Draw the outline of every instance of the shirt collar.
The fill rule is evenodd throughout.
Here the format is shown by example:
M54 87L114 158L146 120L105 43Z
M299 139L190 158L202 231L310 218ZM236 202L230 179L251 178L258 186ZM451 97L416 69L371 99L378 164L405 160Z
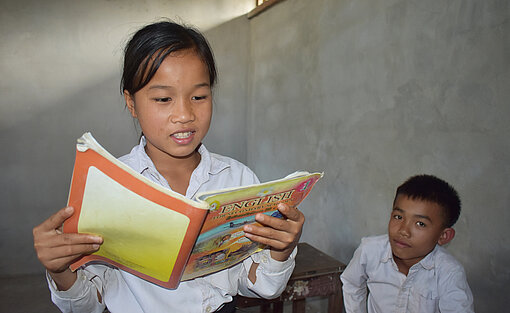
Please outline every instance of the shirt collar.
M192 174L188 188L187 193L187 197L191 198L194 197L202 185L209 181L210 177L215 175L219 173L230 166L229 164L217 158L214 158L214 154L210 153L202 143L197 150L201 156L201 160L199 164L195 169Z
M152 161L147 155L145 150L146 140L144 136L141 136L139 144L135 147L133 149L134 157L133 159L137 161L133 164L132 163L132 168L136 171L140 173L142 173L147 170L150 169L156 170L155 166Z
M435 266L435 256L439 247L440 246L436 244L435 248L424 258L417 264L419 264L424 268L428 270L430 270L434 268Z
M218 158L212 153L210 153L204 145L200 144L198 151L201 156L201 160L197 168L193 171L187 193L190 198L194 196L201 186L209 180L211 175L216 175L225 169L230 167L230 165ZM145 151L146 139L143 135L138 145L133 150L136 162L133 164L132 168L139 173L143 173L144 171L157 172L155 165Z

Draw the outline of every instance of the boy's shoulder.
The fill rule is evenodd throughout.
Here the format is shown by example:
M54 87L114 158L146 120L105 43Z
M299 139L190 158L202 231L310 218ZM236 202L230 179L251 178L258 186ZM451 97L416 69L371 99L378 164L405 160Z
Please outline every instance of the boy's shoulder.
M372 236L362 237L360 246L367 247L374 247L372 246L380 247L389 243L388 235L387 234L383 234L383 235Z
M388 235L383 235L363 237L360 244L358 249L360 250L363 259L366 259L366 262L373 263L373 262L377 263L379 262L388 260L391 256L391 249L389 243Z
M436 271L441 272L445 274L451 272L464 272L464 268L458 259L448 252L444 247L437 245L433 252L434 264Z

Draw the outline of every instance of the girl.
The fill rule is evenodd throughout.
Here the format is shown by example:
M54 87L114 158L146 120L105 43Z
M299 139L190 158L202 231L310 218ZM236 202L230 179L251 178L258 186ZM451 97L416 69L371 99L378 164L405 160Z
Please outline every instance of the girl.
M128 43L125 50L124 67L121 86L127 107L133 117L138 120L143 134L139 144L120 160L150 179L191 199L197 192L228 187L258 183L258 179L252 171L244 165L230 158L209 152L201 142L209 129L212 113L212 89L216 80L216 71L212 53L206 39L196 30L166 21L149 25L139 30ZM106 307L111 312L232 312L236 309L231 300L238 293L245 296L271 298L278 296L283 290L294 267L295 248L300 236L305 217L299 210L282 205L278 208L286 219L280 219L261 214L255 217L262 226L245 225L244 230L248 238L254 241L267 244L269 248L253 255L241 263L230 268L207 276L183 282L174 290L162 288L116 268L97 264L86 266L74 272L70 272L69 265L78 256L97 251L102 243L102 238L86 234L64 234L59 230L62 223L73 214L73 207L65 207L33 229L34 246L40 261L47 270L47 277L53 301L63 312L103 312Z

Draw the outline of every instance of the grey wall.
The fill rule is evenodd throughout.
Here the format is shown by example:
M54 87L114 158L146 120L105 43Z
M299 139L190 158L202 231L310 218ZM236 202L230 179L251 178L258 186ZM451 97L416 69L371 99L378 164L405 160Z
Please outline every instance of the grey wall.
M248 163L263 180L278 178L298 169L325 172L325 176L301 207L307 218L302 239L347 263L362 236L385 233L395 187L408 177L417 173L431 173L446 179L458 189L463 201L463 211L456 227L457 235L448 248L465 266L474 295L477 312L506 312L504 298L510 278L509 212L510 148L509 104L510 56L509 2L492 0L409 1L331 0L286 0L251 20L238 16L246 12L245 7L228 16L224 5L240 1L188 1L188 9L179 1L98 1L68 6L62 1L52 0L40 5L38 1L2 1L0 5L0 151L1 250L8 251L0 261L0 276L43 271L33 254L31 228L65 204L74 154L74 141L84 130L92 130L97 138L116 155L126 153L136 140L137 132L120 99L118 89L121 49L129 33L160 16L178 17L205 30L216 54L220 77L215 96L214 124L205 142L211 149ZM217 19L202 19L204 12Z
M33 249L32 228L41 222L66 204L73 163L76 139L86 131L90 131L116 157L126 153L137 143L139 132L124 106L119 89L122 49L132 33L142 26L166 16L205 29L214 27L248 12L254 5L252 0L191 1L163 0L136 1L132 0L100 1L67 1L63 0L33 1L2 0L0 4L0 148L0 207L2 215L0 219L0 250L4 252L0 262L0 276L42 272L43 268L37 260ZM225 152L239 159L246 158L245 148L231 149L227 147ZM244 128L239 133L243 138L230 137L231 144L239 141L244 146ZM224 143L229 142L215 134L212 128L212 138ZM243 118L245 113L236 113Z
M509 121L510 113L510 1L453 0L449 1L287 0L249 21L251 57L249 63L247 154L249 164L263 180L277 178L298 169L326 172L324 178L301 207L307 218L302 238L347 263L363 236L385 233L395 188L409 176L420 173L434 174L448 181L458 189L463 202L463 210L456 226L457 235L448 248L465 266L475 298L476 312L502 312L508 310L504 300L508 294L510 251L509 239L510 131Z

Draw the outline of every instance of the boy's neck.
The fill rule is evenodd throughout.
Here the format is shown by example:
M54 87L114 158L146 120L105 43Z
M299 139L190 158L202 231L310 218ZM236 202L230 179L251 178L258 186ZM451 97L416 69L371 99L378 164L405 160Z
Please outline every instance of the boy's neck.
M400 272L407 276L409 272L409 269L414 265L420 262L421 260L422 259L404 260L399 258L393 254L393 258L398 268L399 272Z

